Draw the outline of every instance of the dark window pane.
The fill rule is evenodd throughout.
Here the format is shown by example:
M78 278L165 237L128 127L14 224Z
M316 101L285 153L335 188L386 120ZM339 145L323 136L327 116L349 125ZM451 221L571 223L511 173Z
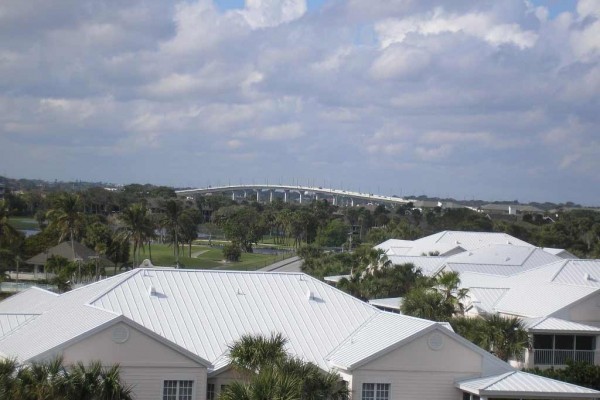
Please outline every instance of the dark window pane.
M534 348L537 349L552 349L553 343L553 336L551 335L534 335Z
M591 336L577 336L576 339L576 349L579 350L595 350L595 345L594 341L595 337Z
M570 350L574 349L574 336L572 335L556 335L555 338L555 349L561 349Z

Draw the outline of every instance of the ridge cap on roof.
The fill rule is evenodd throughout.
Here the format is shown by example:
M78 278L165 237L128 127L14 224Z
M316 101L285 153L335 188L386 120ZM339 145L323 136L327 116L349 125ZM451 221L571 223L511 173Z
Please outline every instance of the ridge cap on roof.
M514 370L513 371L509 371L499 375L493 375L489 377L498 377L489 384L485 386L481 389L479 390L485 390L491 386L496 384L504 380L519 371Z
M93 305L90 303L93 303L128 280L132 277L140 273L141 269L137 268L118 275L114 277L123 275L122 279L116 279L116 282L100 293L93 297L91 299L84 303L84 305ZM88 287L94 284L103 281L98 281L89 285L82 286L80 289Z
M336 346L328 353L323 357L325 361L330 361L331 357L344 345L351 340L354 335L367 325L374 319L380 315L380 313L375 313L370 316L362 323L358 326L351 332Z
M185 273L198 272L203 272L225 274L254 274L259 275L263 274L272 275L302 275L311 276L303 272L281 271L264 271L258 270L254 271L234 270L205 269L183 268L176 269L163 266L157 266L153 267L136 268L135 271L153 271Z
M563 261L562 261L562 265L559 264L560 266L551 277L550 280L550 282L554 282L554 280L562 271L569 262L569 260L565 260ZM560 263L561 261L556 261Z
M549 319L551 317L547 316L544 316L546 317L541 317L531 318L532 321L533 319L533 324L528 327L527 328L527 329L531 329L534 328L543 322Z
M35 315L37 316L43 314L41 313L33 313L29 312L25 313L13 312L0 312L0 315L9 315L7 316L14 315Z
M439 328L451 333L454 333L442 325L437 322L415 318L422 321L432 322L430 324L405 337L393 342L377 351L375 351L354 362L353 364L345 365L344 368L351 370L377 359L391 350L394 350L403 346L406 344L411 342L417 338ZM405 315L386 312L381 312L382 315L394 316L401 317ZM369 323L373 322L374 318L369 320ZM361 325L361 330L367 325ZM331 360L325 359L329 361Z

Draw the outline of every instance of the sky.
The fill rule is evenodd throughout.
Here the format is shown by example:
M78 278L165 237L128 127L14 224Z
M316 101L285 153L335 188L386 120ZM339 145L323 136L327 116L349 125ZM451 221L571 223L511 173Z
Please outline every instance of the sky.
M439 0L135 0L123 1L71 0L3 0L0 4L0 174L8 177L156 184L183 187L247 183L305 184L389 195L424 195L465 199L571 202L600 206L600 0Z

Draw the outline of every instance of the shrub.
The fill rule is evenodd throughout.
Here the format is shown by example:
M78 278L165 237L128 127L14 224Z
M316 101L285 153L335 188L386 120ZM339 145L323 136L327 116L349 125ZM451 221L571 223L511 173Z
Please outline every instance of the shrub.
M226 244L223 248L223 255L227 261L235 262L240 261L241 257L241 251L240 246L235 243L229 243L231 244Z

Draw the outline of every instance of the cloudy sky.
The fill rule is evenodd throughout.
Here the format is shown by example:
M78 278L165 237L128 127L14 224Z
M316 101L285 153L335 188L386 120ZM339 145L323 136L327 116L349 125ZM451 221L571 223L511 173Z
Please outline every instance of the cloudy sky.
M190 0L175 2L160 0L3 0L0 4L0 175L46 179L152 183L193 187L231 183L295 183L400 195L424 194L444 197L531 201L572 201L600 206L600 0L452 0Z

